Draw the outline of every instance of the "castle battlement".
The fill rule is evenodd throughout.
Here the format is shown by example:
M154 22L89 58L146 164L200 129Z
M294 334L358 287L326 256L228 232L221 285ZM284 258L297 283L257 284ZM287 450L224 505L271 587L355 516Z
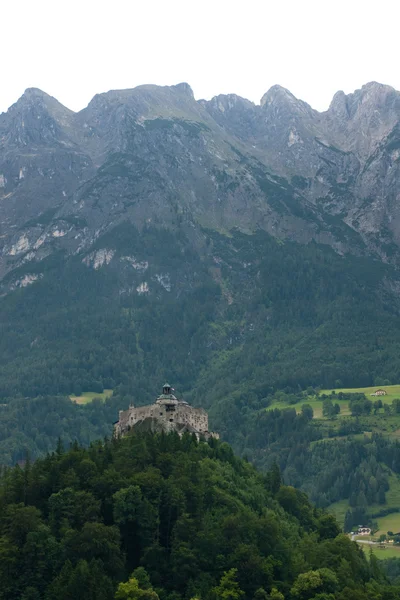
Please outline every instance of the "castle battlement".
M118 437L126 435L133 429L154 431L159 430L163 430L167 432L176 431L181 435L185 432L194 433L199 439L202 435L206 438L211 437L219 438L219 435L208 431L208 414L204 409L191 407L186 401L177 398L172 392L174 391L167 383L163 387L163 392L156 400L154 404L138 407L131 405L127 410L119 412L119 420L114 426L114 435Z

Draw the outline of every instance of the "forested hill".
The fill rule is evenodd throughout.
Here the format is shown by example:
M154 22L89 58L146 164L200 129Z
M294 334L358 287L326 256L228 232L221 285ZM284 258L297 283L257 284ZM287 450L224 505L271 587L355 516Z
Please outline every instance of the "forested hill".
M394 600L400 597L400 589L388 585L374 556L368 561L360 548L340 531L333 518L312 507L304 494L281 484L279 471L276 467L263 477L248 463L235 457L229 445L212 440L207 444L187 435L172 435L138 435L93 445L86 450L76 445L65 453L60 445L54 455L6 471L0 479L0 599L7 600L174 600L196 598L207 600L349 600Z

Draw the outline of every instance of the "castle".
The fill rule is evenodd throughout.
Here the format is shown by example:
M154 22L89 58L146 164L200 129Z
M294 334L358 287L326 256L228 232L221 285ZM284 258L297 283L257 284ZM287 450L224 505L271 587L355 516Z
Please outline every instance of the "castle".
M119 412L119 419L114 425L114 436L118 437L123 436L133 429L140 431L158 431L162 430L166 432L176 431L181 435L186 432L193 433L199 438L203 437L207 439L211 437L219 438L219 435L208 431L208 414L204 409L191 407L186 401L178 399L172 392L174 391L169 384L164 384L162 393L156 400L154 404L138 407L130 406L127 410Z

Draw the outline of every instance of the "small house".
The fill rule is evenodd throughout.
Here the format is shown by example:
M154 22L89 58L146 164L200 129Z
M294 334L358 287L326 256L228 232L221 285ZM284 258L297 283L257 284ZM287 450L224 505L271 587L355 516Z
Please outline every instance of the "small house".
M370 395L375 396L383 396L387 395L387 393L386 391L382 389L379 389L377 390Z

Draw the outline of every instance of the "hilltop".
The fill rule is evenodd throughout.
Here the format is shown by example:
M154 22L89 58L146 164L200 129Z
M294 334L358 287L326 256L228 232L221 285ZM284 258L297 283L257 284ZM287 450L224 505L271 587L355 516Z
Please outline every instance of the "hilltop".
M263 477L250 464L235 457L229 446L215 440L205 443L188 434L152 435L142 434L103 444L99 442L84 450L77 445L65 453L59 444L57 452L24 467L11 469L0 478L0 530L7 553L0 567L0 595L8 600L39 598L112 600L118 598L139 597L168 600L192 597L220 600L227 597L285 600L328 597L333 600L349 598L389 600L396 598L397 588L387 586L377 561L372 557L369 562L354 542L341 533L333 517L312 507L303 493L281 484L279 472L276 468Z

